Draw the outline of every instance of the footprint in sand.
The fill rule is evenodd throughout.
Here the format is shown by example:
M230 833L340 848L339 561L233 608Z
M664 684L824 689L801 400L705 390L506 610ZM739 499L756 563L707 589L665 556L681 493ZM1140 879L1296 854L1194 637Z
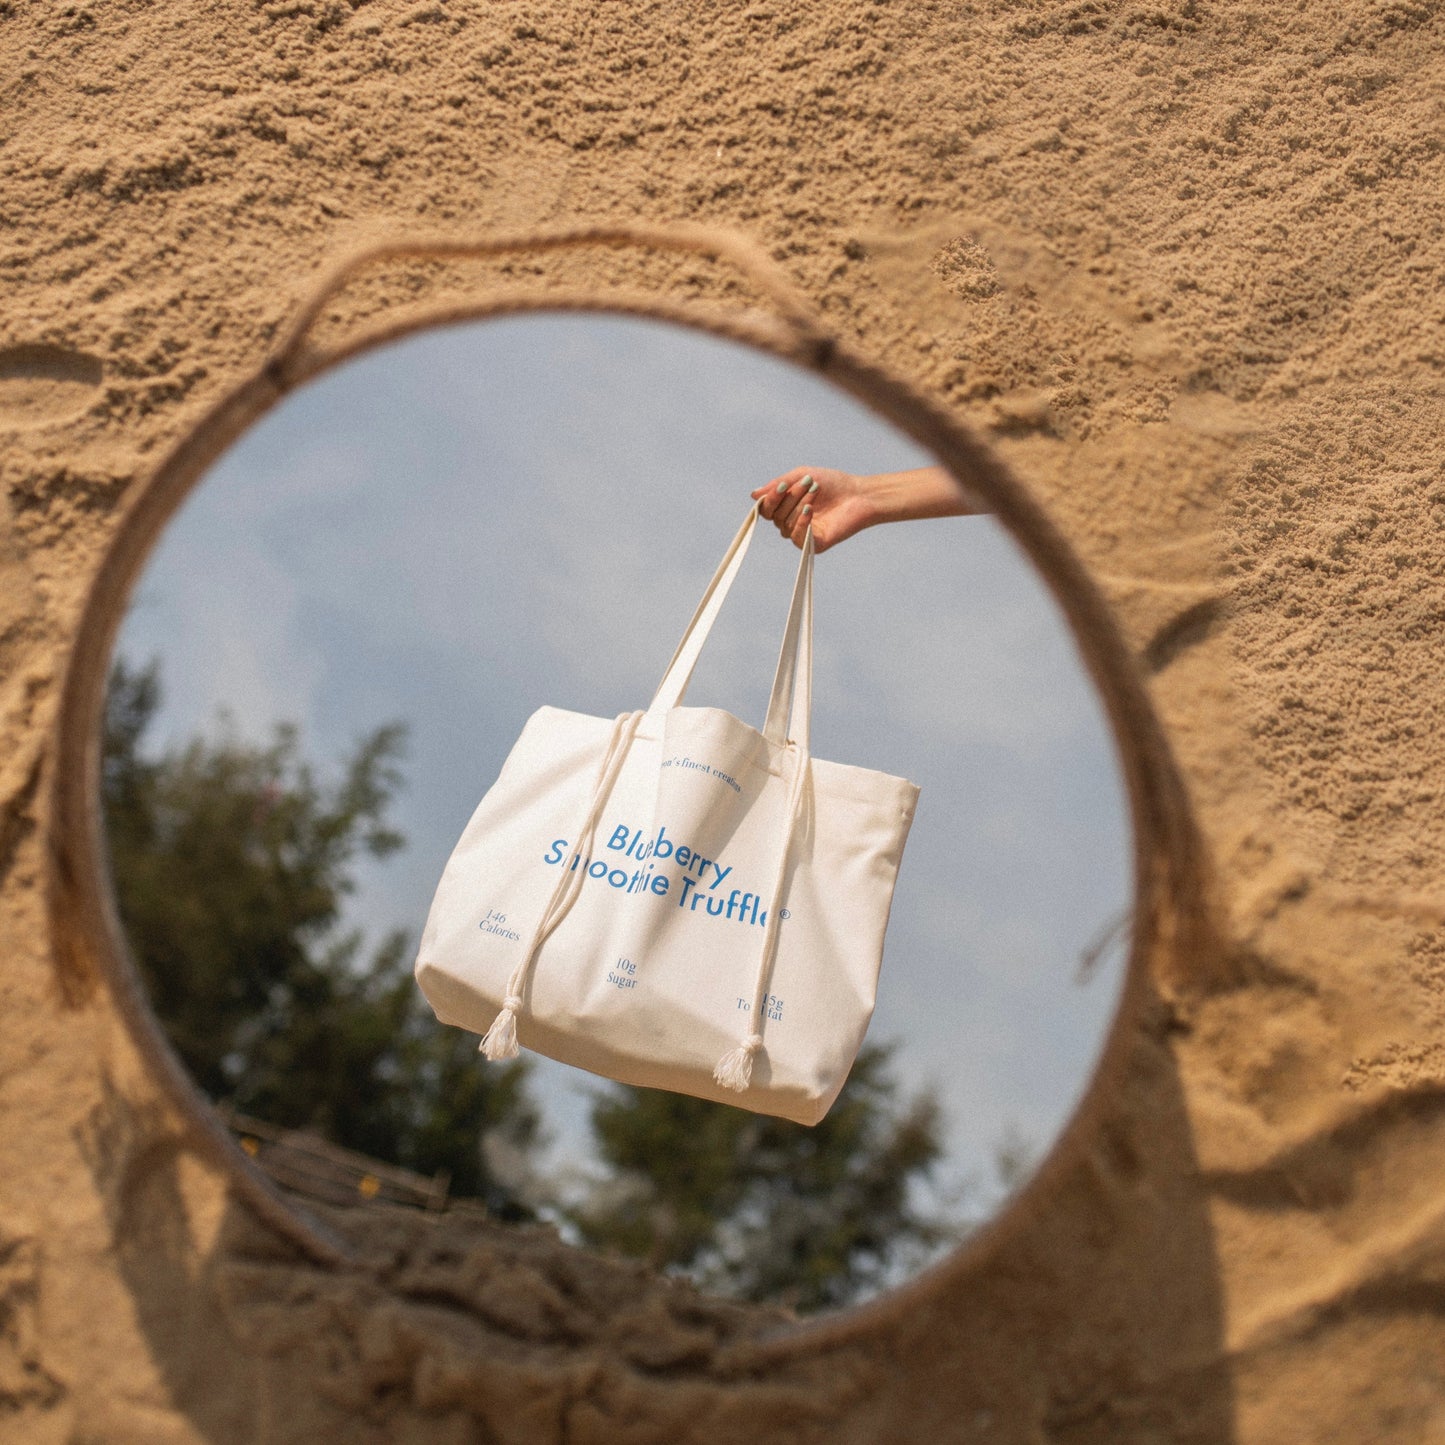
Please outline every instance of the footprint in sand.
M51 344L33 343L0 348L0 429L26 429L63 421L80 414L91 403L102 378L102 363L98 358Z

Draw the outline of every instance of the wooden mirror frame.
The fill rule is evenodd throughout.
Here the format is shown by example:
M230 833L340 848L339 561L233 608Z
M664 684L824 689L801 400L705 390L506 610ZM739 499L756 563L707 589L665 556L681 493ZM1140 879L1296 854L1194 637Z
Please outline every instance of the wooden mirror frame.
M602 313L665 321L747 345L824 377L932 453L979 504L998 518L1041 574L1071 630L1112 726L1129 800L1133 837L1134 910L1120 1003L1080 1103L1031 1178L1004 1210L955 1251L908 1283L864 1305L797 1325L774 1337L774 1350L868 1329L976 1263L1048 1202L1056 1177L1092 1143L1121 1071L1147 981L1210 935L1206 857L1185 791L1138 667L1100 590L1045 512L1003 462L955 416L835 337L763 252L739 234L698 226L640 225L571 228L478 239L439 237L378 242L347 256L317 287L278 348L199 419L130 499L90 588L69 658L55 731L49 819L47 897L64 978L101 978L113 993L136 1044L203 1156L228 1179L235 1196L320 1265L342 1265L350 1258L346 1241L281 1194L231 1137L215 1110L191 1082L152 1011L120 922L107 859L101 796L100 744L111 653L133 589L168 522L220 455L263 415L303 384L361 354L428 328L528 313ZM641 247L707 255L740 269L773 309L766 311L593 291L500 291L456 304L391 318L325 348L309 341L314 324L358 270L388 262L465 260L586 247Z

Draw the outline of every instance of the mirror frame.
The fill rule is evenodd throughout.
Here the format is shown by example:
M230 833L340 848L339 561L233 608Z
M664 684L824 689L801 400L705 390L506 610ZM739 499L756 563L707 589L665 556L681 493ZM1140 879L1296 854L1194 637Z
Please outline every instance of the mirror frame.
M910 1281L864 1304L793 1325L771 1339L769 1350L788 1350L867 1330L973 1269L1046 1206L1056 1178L1093 1145L1124 1065L1150 979L1213 938L1207 858L1187 795L1139 669L1104 595L1043 508L995 453L944 407L831 333L768 258L743 236L700 226L592 226L483 239L445 237L386 241L362 249L335 266L303 306L281 345L200 417L130 498L91 583L69 658L54 732L49 791L47 896L66 999L77 1007L102 983L111 991L138 1050L183 1123L191 1146L226 1178L235 1196L320 1266L342 1267L353 1259L345 1239L280 1192L236 1142L180 1063L151 1008L122 926L106 858L99 753L112 651L132 593L165 527L217 459L250 427L297 388L352 359L423 330L530 313L591 313L652 319L741 343L823 377L934 455L979 506L995 515L1038 571L1062 612L1110 721L1128 796L1133 838L1134 908L1128 956L1117 1009L1079 1104L1030 1178L1004 1208L953 1251ZM482 259L507 253L601 246L690 251L733 264L768 301L769 310L598 290L501 290L439 307L410 307L321 347L309 340L311 329L359 269L388 261Z

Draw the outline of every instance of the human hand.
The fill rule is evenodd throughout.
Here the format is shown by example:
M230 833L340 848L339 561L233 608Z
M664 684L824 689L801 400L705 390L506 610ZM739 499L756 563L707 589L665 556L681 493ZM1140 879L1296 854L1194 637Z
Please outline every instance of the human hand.
M867 478L827 467L796 467L751 492L751 497L760 504L761 515L775 524L782 535L801 548L810 522L813 529L815 551L821 553L870 525L875 519Z

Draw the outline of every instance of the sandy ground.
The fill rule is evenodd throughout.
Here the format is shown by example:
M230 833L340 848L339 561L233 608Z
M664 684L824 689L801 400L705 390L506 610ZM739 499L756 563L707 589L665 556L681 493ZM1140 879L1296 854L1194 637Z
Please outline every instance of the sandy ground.
M1442 466L1442 12L1437 0L1258 6L1239 0L711 6L444 0L26 4L0 0L0 870L6 1028L0 1040L0 1439L30 1442L571 1441L1409 1442L1445 1437L1445 889L1445 738L1445 470ZM416 1220L352 1223L354 1262L322 1269L254 1219L167 1104L90 962L63 949L44 908L52 726L79 613L117 522L168 448L264 355L324 263L364 233L549 225L579 219L716 220L758 237L843 337L948 404L995 443L1091 569L1139 660L1212 856L1219 928L1208 950L1159 949L1117 1074L1076 1146L989 1238L901 1298L850 1320L768 1342L775 1320L724 1308L530 1236ZM626 285L679 299L733 294L725 271L704 260L587 253L441 274L392 267L357 285L331 311L334 334L412 301L493 284Z

